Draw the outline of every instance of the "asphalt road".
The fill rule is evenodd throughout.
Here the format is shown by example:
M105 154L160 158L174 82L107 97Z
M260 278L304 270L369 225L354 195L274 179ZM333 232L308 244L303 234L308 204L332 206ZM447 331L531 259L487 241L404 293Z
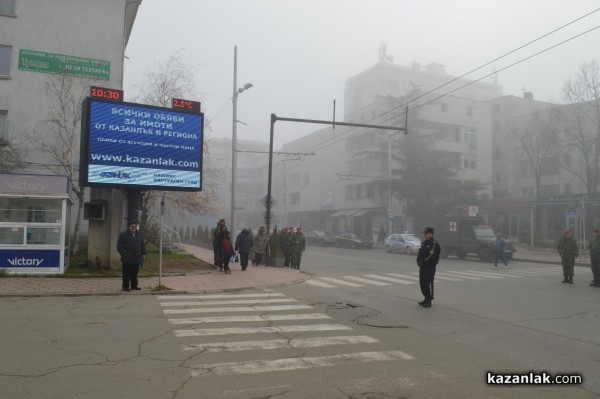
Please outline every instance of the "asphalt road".
M592 273L578 267L574 285L559 284L561 274L556 265L512 263L508 269L492 270L490 265L474 261L442 260L433 308L423 309L415 303L421 299L416 279L415 257L374 250L358 250L309 247L303 258L302 269L314 276L307 282L264 290L249 290L202 295L4 298L0 302L2 344L0 351L0 397L15 398L326 398L565 398L591 398L600 395L599 360L600 290L587 286ZM487 372L508 374L523 373L580 374L584 379L582 385L487 385Z

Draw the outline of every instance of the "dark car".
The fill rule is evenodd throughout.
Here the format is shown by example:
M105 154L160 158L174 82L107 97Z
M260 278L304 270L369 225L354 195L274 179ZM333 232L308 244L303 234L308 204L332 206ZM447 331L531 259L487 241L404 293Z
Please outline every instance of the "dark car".
M351 248L372 248L373 242L371 238L363 237L359 236L352 232L346 232L335 236L336 242L336 247Z
M336 241L334 236L328 233L322 231L314 230L305 235L306 245L327 246L336 246Z

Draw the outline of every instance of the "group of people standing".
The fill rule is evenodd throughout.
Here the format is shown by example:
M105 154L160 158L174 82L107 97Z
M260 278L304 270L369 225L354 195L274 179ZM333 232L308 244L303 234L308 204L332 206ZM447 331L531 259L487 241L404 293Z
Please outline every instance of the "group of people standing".
M295 230L294 227L285 227L281 229L280 240L281 249L284 255L284 266L299 270L302 257L302 252L304 252L306 247L305 240L302 227L298 226Z
M225 219L220 219L212 233L212 242L214 258L214 265L218 270L227 274L232 274L229 265L232 261L237 261L238 254L243 272L247 269L250 260L254 266L262 265L264 255L266 251L267 241L266 229L262 225L258 230L257 234L253 236L252 231L247 228L243 228L233 243L231 234L226 225Z
M573 237L571 229L567 229L559 240L557 247L560 256L563 269L563 274L564 278L562 282L563 283L573 284L574 268L576 259L579 255L579 247L576 241ZM591 267L593 278L589 286L600 287L600 228L596 228L594 231L594 241L593 239L587 247L590 251Z

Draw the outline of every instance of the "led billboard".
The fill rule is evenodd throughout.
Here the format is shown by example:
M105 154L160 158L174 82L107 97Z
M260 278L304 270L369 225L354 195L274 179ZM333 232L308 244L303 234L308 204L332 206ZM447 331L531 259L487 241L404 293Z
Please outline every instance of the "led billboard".
M200 191L202 187L202 158L204 117L202 113L123 102L118 102L97 98L87 98L83 104L83 110L80 173L80 183L85 186L115 187L166 190Z

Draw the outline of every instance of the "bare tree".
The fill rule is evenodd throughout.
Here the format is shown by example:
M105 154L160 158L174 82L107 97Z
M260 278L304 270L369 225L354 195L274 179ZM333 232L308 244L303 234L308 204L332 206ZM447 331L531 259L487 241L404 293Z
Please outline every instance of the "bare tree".
M597 194L600 180L600 66L596 60L581 66L574 79L566 81L563 87L563 94L565 99L569 104L569 123L565 131L565 136L569 143L569 147L578 154L579 163L567 169L580 179L585 186L588 194Z
M138 95L133 99L137 102L164 107L170 106L171 98L199 99L196 76L196 68L184 61L181 51L178 51L165 60L155 62L154 70L145 73L141 84L137 85ZM207 162L203 162L202 180L203 192L165 191L165 197L173 207L181 213L188 214L194 214L214 211L215 200L215 178L219 171L207 168ZM147 218L149 210L156 205L158 198L162 196L162 191L145 191L142 196L142 202L143 218ZM205 161L209 155L205 134L203 146L203 157Z
M25 164L25 147L14 139L8 138L0 138L0 173L9 173L18 170L23 169Z
M534 182L536 199L541 195L540 187L544 175L559 173L561 165L560 156L564 149L560 134L564 129L564 114L559 107L552 105L547 110L535 112L525 118L510 121L508 128L519 147L516 153L516 159L518 166L518 173L523 177L527 178L532 177Z
M75 257L79 252L79 242L85 195L85 188L79 184L78 176L79 170L80 128L82 110L81 105L85 95L84 86L74 86L73 77L66 75L53 75L47 79L45 90L49 103L48 117L42 125L43 132L34 132L27 137L30 147L36 154L49 156L49 162L41 165L56 174L67 176L72 194L77 205L77 215L75 223L71 253ZM36 163L40 165L40 159L36 159ZM82 87L78 91L76 87Z

